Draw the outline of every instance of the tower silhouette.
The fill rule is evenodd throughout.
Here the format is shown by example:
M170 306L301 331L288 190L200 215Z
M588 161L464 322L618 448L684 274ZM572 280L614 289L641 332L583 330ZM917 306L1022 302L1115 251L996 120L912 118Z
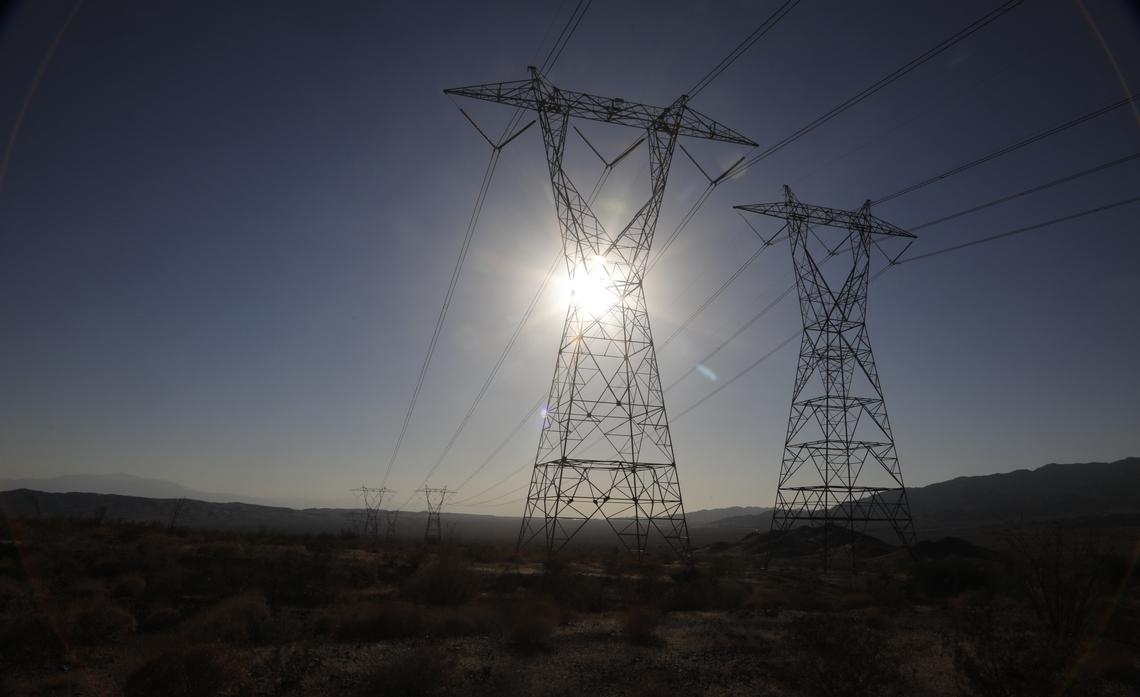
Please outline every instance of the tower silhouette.
M530 79L444 90L447 94L501 103L538 112L572 293L558 354L518 541L520 547L541 536L549 554L561 549L594 517L604 518L626 548L640 555L646 550L650 534L660 536L676 553L687 554L689 541L680 487L643 287L652 240L677 139L686 136L753 146L754 142L693 110L684 96L663 108L559 89L532 66ZM650 195L621 230L606 230L562 167L566 138L573 117L644 129L649 152Z
M912 239L916 236L870 215L870 201L855 212L802 204L785 186L784 202L736 206L742 210L787 220L787 225L803 327L798 364L772 522L773 544L799 522L822 526L822 551L825 570L834 545L854 545L857 533L872 523L889 525L905 546L914 542L914 528L882 390L865 323L871 250L893 239ZM828 261L849 256L851 264L824 268Z
M425 487L417 491L424 493L427 505L427 520L424 539L426 544L438 544L442 541L441 518L441 513L444 502L447 495L455 492L444 487L440 488ZM395 520L393 516L392 521L394 528Z

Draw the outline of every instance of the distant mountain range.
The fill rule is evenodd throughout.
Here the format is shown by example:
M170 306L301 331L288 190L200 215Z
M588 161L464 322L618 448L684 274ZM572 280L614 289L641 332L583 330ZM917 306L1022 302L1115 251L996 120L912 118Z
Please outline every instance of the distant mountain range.
M355 511L337 508L293 508L232 501L232 497L195 491L167 481L120 475L76 475L38 480L0 480L0 511L10 516L31 518L44 517L95 518L178 525L183 527L302 533L334 533L353 528ZM1105 463L1051 464L1032 470L960 478L907 490L920 537L937 537L1009 522L1140 514L1140 457ZM745 534L770 527L771 509L755 507L735 507L686 512L691 535L696 544L738 540ZM519 518L444 512L444 525L460 538L510 542L518 532ZM423 512L400 513L400 536L415 539L427 521ZM585 531L587 537L604 539L609 532L604 523L591 524Z
M163 499L175 499L184 498L216 503L239 502L270 506L283 506L295 508L312 507L326 502L303 499L282 499L200 491L166 480L142 477L125 473L106 474L77 474L43 478L0 479L0 491L24 489L53 493L79 492Z

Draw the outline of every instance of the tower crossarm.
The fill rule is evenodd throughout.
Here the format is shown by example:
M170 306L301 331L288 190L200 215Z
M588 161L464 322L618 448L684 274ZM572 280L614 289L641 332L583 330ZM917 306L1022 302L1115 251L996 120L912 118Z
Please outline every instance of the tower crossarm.
M833 226L858 230L865 229L873 235L882 235L915 239L916 235L869 214L866 207L853 211L813 205L809 206L794 202L774 202L733 206L737 209L785 220L798 220L813 225Z
M446 94L505 104L538 112L553 112L575 117L650 130L669 131L676 127L677 135L700 138L755 147L757 143L688 106L685 96L669 107L659 107L626 101L620 98L600 96L557 88L549 84L536 68L531 67L532 79L445 89ZM676 109L682 110L679 121L671 117Z

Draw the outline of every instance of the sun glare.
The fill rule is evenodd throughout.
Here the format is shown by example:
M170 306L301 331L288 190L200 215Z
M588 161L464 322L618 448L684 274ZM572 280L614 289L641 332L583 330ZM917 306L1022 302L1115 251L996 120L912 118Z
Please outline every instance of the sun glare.
M569 284L569 302L595 318L604 314L618 303L618 295L613 286L613 271L604 257L595 255L586 262L579 265L573 270Z

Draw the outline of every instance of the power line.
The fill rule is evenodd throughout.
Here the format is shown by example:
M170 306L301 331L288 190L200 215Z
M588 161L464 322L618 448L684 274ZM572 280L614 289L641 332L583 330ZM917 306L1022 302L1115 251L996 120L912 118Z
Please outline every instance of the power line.
M689 90L687 94L690 98L694 98L717 78L781 20L787 14L799 4L800 0L786 0L774 13L764 20L759 26Z
M992 10L925 52L883 77L860 92L847 99L791 134L745 161L741 168L751 167L818 128L909 73L982 29L1022 3L1025 0L1009 0L1002 5Z
M762 246L751 256L727 279L723 282L721 286L700 305L661 343L662 349L687 329L690 324L705 310L715 302L728 287L740 277L742 273L754 263L761 255L765 251L779 241L778 236L788 226L784 225L770 239L764 240Z
M1140 196L1119 201L1022 227L904 259L884 267L873 276L871 280L878 278L895 266L948 253L1029 232L1127 205L1140 202ZM750 372L800 335L800 332L796 332L760 358L721 384L711 392L672 418L674 422L704 403Z
M1140 159L1140 151L1127 156L1047 182L1043 184L998 198L952 214L907 229L913 232L928 227L936 225L1010 201L1020 197L1035 193L1097 173L1134 160Z
M903 65L795 132L751 158L739 161L715 181L711 181L666 240L655 257L650 263L649 268L655 266L703 205L719 183L732 177L806 135L972 35L1019 5L1024 0L1009 0L927 51ZM714 356L730 342L750 327L795 289L793 285L762 310L726 341L713 350L702 362ZM496 449L495 455L519 432L534 410L532 408ZM695 367L669 386L667 390L675 386L693 372ZM715 67L709 74L714 80L722 71ZM706 85L699 82L696 87L702 90ZM493 455L479 469L487 465ZM542 405L541 399L534 409ZM731 62L722 66L726 69Z
M544 74L552 70L557 61L592 3L592 0L579 0L566 24L540 67Z
M806 125L759 153L730 167L715 183L711 183L692 205L675 229L670 234L652 262L653 266L659 262L667 249L694 217L720 182L734 178L749 168L818 128L967 38L1021 4L1025 0L1009 0L920 55L886 75Z
M457 283L493 177L506 136L515 128L524 111L518 108L508 123L498 146L493 148L460 251L459 257L453 272L415 387L381 485L386 484L399 453L425 380L446 316ZM543 64L544 70L552 69L593 0L580 0Z
M873 201L871 205L879 205L978 166L999 157L1084 123L1122 107L1140 100L1140 94L1112 103L1067 122L1053 127L1010 145L1000 148L968 162L964 163L942 173L915 183Z
M896 265L915 261L982 244L1036 230L1083 217L1134 203L1140 202L1140 196L1138 196L1088 209L1075 213L1022 227L922 254L897 261Z
M451 301L479 219L499 158L500 150L496 148L492 151L475 204L467 228L453 272L421 367L404 420L380 487L385 486L398 456L408 428L441 333Z

